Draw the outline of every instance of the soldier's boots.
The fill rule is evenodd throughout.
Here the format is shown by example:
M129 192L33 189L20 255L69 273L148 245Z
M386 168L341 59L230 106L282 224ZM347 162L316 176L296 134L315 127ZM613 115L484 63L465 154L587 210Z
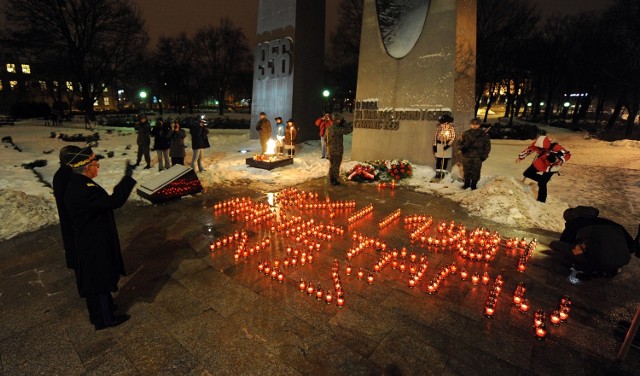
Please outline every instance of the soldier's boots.
M477 181L470 179L466 179L464 180L464 184L462 187L463 191L464 190L468 188L471 188L471 190L476 190L477 188Z

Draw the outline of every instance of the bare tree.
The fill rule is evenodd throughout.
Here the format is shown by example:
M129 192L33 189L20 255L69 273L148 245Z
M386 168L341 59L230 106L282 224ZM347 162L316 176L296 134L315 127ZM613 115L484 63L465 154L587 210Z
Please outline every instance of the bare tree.
M194 42L184 32L176 37L160 37L153 59L153 64L155 68L157 77L171 94L173 103L177 112L181 112L183 102L188 106L189 113L193 113L195 105L199 102L205 79L205 70L198 50Z
M53 59L66 65L74 93L81 98L79 107L93 117L93 104L104 93L104 88L120 77L130 64L136 61L145 49L148 39L143 20L139 11L130 0L7 0L5 14L8 26L9 35L18 40L38 58L43 65L51 63Z
M363 11L363 0L342 0L339 5L338 14L339 21L336 30L330 33L330 41L331 47L327 59L329 73L327 76L333 86L341 87L345 91L351 90L355 92L357 82L359 53Z
M201 29L196 32L195 43L200 53L200 62L206 71L210 91L218 101L218 113L223 116L226 105L225 100L232 83L237 81L244 71L251 70L251 54L245 34L240 27L234 26L230 19L225 17L221 19L218 27L209 26Z
M538 8L526 1L520 0L478 0L477 37L476 104L476 111L478 110L484 97L484 93L488 90L489 96L486 100L485 122L490 109L496 98L497 87L503 86L508 89L505 116L512 117L522 101L522 96L525 95L530 72L527 63L528 50L526 46L530 44L535 29L540 19L540 13Z
M639 111L640 101L640 22L640 2L633 0L616 0L603 16L606 27L610 49L608 56L609 62L606 73L610 80L617 85L619 89L617 111L623 103L628 110L628 117L626 121L625 134L631 135L636 117ZM618 113L614 112L615 117L611 120L617 119Z

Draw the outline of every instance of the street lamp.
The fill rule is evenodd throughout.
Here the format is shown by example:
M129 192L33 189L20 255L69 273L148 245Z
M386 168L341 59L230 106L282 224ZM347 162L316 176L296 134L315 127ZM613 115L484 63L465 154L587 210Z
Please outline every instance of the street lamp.
M139 96L144 105L143 109L146 115L146 104L147 92L143 90L142 89L139 93Z
M324 98L325 103L324 104L324 110L326 113L327 109L327 105L328 99L330 95L330 91L326 89L324 90L323 90L322 94Z
M570 102L566 101L568 102L564 102L563 107L563 120L565 120L567 116L570 105Z

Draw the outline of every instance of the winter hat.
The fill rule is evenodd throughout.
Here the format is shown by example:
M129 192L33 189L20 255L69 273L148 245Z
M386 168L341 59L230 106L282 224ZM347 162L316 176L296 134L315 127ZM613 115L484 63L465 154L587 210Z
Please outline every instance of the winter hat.
M445 114L439 117L438 122L442 124L447 123L451 123L455 120L454 119L451 115L447 114Z
M549 137L547 136L538 136L533 145L541 149L549 149L551 145L551 141Z
M594 207L586 206L578 206L574 208L569 208L564 211L563 215L564 221L568 221L579 218L594 218L598 217L599 213L599 209Z
M291 118L286 122L288 123L292 123L295 121Z
M98 160L99 158L92 150L90 147L81 148L73 145L70 145L63 148L60 153L60 159L61 163L69 166L73 168L80 167L86 165L94 160Z

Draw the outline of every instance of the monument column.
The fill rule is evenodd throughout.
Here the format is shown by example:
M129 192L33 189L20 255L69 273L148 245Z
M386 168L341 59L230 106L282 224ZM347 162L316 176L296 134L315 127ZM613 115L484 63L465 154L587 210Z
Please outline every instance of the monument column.
M352 159L362 161L380 159L405 159L419 164L434 165L435 161L432 152L433 135L440 115L450 113L455 119L456 129L461 132L467 125L473 113L475 98L476 0L364 0L364 8L352 148Z
M285 122L292 117L299 128L297 142L319 137L313 121L323 110L323 100L322 96L324 64L325 0L260 0L257 27L258 44L255 49L253 92L251 110L251 126L250 135L251 139L258 139L258 134L255 128L260 112L265 112L275 131L275 117L280 116Z

